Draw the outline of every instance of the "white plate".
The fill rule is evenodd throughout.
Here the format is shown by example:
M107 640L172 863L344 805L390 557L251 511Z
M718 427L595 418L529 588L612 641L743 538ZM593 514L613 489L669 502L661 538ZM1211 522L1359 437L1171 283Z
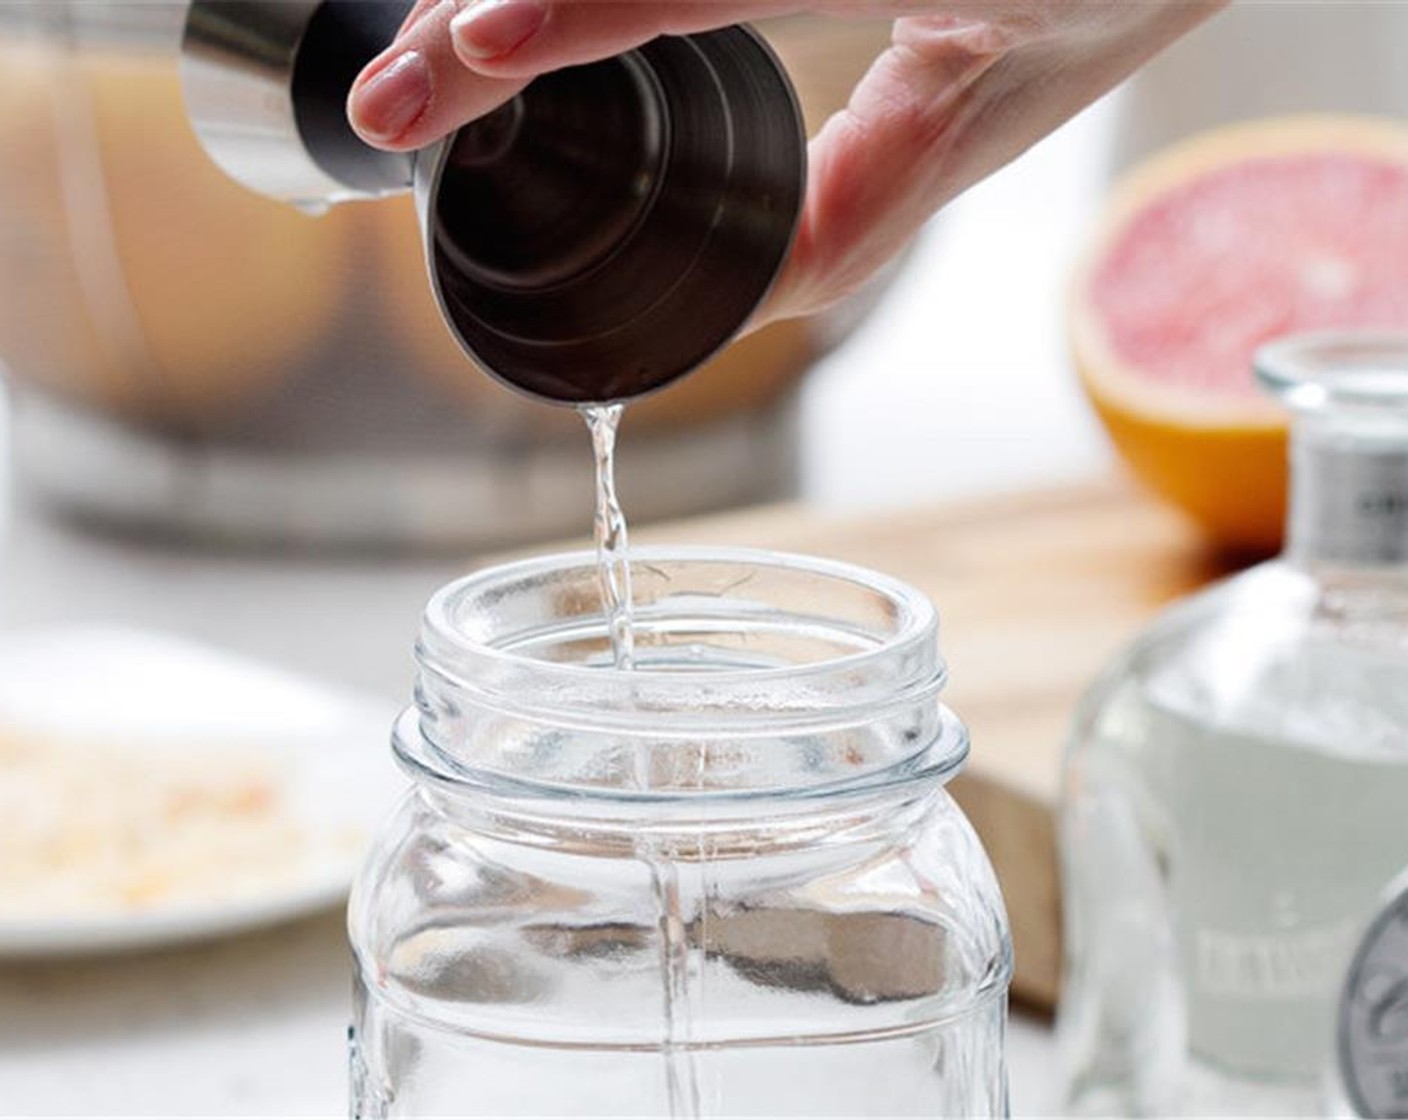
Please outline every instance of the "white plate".
M297 872L255 895L155 904L142 909L82 911L51 915L0 916L0 957L47 956L155 947L244 931L327 909L343 901L370 836L407 785L390 757L389 734L395 707L172 635L118 628L71 628L0 635L0 728L6 734L39 736L146 750L248 752L278 763L273 770L292 817L314 853Z

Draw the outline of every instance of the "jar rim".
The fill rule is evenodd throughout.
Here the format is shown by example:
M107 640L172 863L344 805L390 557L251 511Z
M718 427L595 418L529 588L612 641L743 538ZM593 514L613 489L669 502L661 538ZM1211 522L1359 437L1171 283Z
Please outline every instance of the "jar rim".
M810 664L709 671L711 686L738 681L796 680L799 673L849 671L877 658L891 657L908 647L937 641L938 614L928 596L902 581L858 565L794 553L741 547L677 546L650 546L630 549L632 568L672 562L727 564L784 570L841 580L880 592L900 611L903 624L889 641L877 647ZM581 550L516 560L488 567L451 582L432 596L425 608L418 657L452 658L455 647L465 645L455 614L474 593L487 592L509 581L580 569L596 570L597 558L594 552ZM684 681L689 676L675 672L659 672L644 664L627 669L547 662L482 642L470 642L476 653L507 665L582 681L629 683L642 679Z
M586 635L599 647L608 629L596 590L596 556L586 552L537 557L485 569L450 584L430 599L417 649L419 731L404 723L398 730L397 751L416 772L430 771L451 783L605 794L613 798L778 794L807 789L870 788L955 771L967 753L967 733L937 701L947 673L938 651L938 615L928 597L900 580L842 562L756 549L676 546L633 549L638 629L652 642L631 669L552 659L560 644L576 656ZM543 753L565 753L564 741L598 752L580 772L610 770L601 758L637 746L678 753L715 750L732 759L731 778L701 772L693 784L602 785L560 776L578 769L540 769ZM675 654L698 633L711 639L707 657L695 672ZM777 665L754 657L758 649L786 654ZM722 663L712 660L716 635L725 645ZM651 667L651 648L658 650L664 667ZM524 726L553 734L525 735Z

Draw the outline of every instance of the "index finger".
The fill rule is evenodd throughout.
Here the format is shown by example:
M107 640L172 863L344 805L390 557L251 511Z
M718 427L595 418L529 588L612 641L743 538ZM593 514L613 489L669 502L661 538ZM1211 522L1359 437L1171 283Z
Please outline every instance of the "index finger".
M395 42L366 68L349 97L349 115L358 131L370 144L400 150L424 146L493 109L536 76L568 66L596 61L633 49L661 35L695 33L738 23L807 10L838 14L856 11L896 14L933 5L932 0L702 0L419 0ZM965 4L991 0L960 0Z
M408 16L395 41L363 69L348 95L348 117L353 127L366 142L388 150L407 151L422 148L507 101L527 84L527 78L500 78L484 76L466 68L455 55L449 25L461 9L457 0L419 0Z

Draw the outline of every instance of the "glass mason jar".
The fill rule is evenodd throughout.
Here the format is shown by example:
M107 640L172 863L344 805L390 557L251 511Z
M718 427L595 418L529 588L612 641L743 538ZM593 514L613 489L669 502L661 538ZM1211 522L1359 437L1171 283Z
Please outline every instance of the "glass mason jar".
M351 1083L353 1116L996 1116L1007 1112L1003 1043L1011 954L1005 912L991 867L971 827L944 788L968 753L966 730L938 700L945 678L932 605L912 588L856 568L770 553L677 550L633 552L636 668L614 670L592 555L546 557L489 570L446 587L428 604L418 649L417 703L397 724L393 749L415 784L373 848L353 892L349 927L357 964Z
M1069 1109L1082 1115L1317 1115L1327 1108L1326 1082L1332 1077L1336 1003L1356 939L1374 911L1384 885L1408 858L1408 336L1310 335L1266 346L1257 356L1258 375L1293 411L1291 503L1287 554L1174 606L1111 667L1082 702L1068 750L1062 833L1068 971L1058 1025Z

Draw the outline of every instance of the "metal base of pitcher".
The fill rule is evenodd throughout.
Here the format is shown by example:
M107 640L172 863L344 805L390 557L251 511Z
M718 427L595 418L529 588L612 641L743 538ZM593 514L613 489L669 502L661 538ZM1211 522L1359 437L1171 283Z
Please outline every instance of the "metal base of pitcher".
M567 440L512 451L473 448L465 455L275 454L157 436L26 393L16 400L13 435L18 482L50 507L69 517L112 529L246 548L387 549L407 551L496 548L585 533L590 528L592 505L590 453L585 430L580 444ZM799 445L796 402L789 400L771 409L736 415L712 424L629 437L622 444L620 472L623 494L633 519L643 521L781 499L796 492Z

